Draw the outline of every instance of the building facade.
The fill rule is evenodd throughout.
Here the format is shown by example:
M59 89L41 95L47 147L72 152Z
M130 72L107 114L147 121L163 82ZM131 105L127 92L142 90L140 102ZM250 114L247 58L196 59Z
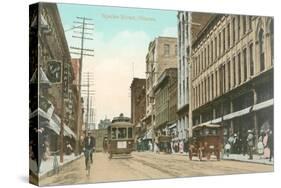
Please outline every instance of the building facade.
M61 127L61 120L63 116L64 130L64 141L70 142L74 149L75 142L78 142L77 135L77 125L75 116L76 112L77 98L77 91L74 91L73 84L74 77L73 68L71 64L71 58L68 46L59 14L57 6L55 4L45 3L41 3L39 7L38 21L39 25L38 32L38 70L38 77L46 77L50 83L49 88L40 88L41 84L39 83L40 92L39 93L40 98L39 101L39 111L45 114L44 112L48 112L50 108L53 108L52 113L50 113L50 117L46 119L47 121L42 122L41 126L44 126L48 132L49 136L50 148L52 150L56 150L57 146L66 142L61 143L59 140L58 141Z
M142 134L141 130L143 130L141 121L145 116L146 96L145 89L146 79L134 78L132 82L130 87L131 89L131 122L133 125L135 130L135 134L136 138L140 137Z
M177 39L170 37L158 37L153 41L149 43L148 52L146 58L146 109L145 116L142 121L143 124L146 130L146 138L152 140L152 137L154 137L154 132L153 128L155 125L155 102L154 97L155 99L153 88L157 85L160 75L168 68L177 68Z
M109 127L111 123L111 120L106 118L104 120L100 120L99 124L98 125L98 129L107 129L108 125Z
M169 68L164 71L160 77L158 81L158 83L154 89L155 97L155 128L156 136L164 135L167 136L172 136L172 133L170 131L171 127L177 126L176 125L177 119L177 68Z
M183 145L187 141L189 136L191 136L191 126L189 126L189 105L190 101L189 94L190 93L189 88L189 67L188 65L191 58L189 54L190 52L189 47L192 41L196 40L199 33L205 26L208 22L211 17L211 14L203 13L195 13L179 11L177 16L178 18L178 42L177 40L178 46L178 55L177 53L178 59L178 89L177 96L178 100L177 101L178 121L176 129L176 136L173 141L177 141ZM192 22L194 24L187 24Z
M235 132L244 142L248 129L254 130L257 139L263 129L273 129L273 50L273 39L274 35L273 28L273 20L271 17L249 16L227 15L216 15L209 21L207 26L202 30L197 38L193 43L192 54L192 70L191 74L192 78L192 122L193 126L201 124L223 124L225 139Z

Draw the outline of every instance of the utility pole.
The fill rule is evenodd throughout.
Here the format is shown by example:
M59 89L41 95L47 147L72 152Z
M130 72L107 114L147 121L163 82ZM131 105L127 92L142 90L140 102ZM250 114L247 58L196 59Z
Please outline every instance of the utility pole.
M81 111L81 88L82 76L83 56L94 56L93 54L94 50L92 49L88 49L84 48L84 44L85 40L92 40L94 39L88 36L94 34L92 33L84 32L88 30L93 32L93 27L91 28L87 26L93 26L95 25L91 23L88 21L92 21L92 19L84 17L76 17L78 21L74 21L74 24L79 24L66 31L68 31L72 29L76 29L79 31L75 31L73 32L79 35L74 35L71 37L76 38L77 38L81 40L80 47L75 47L71 46L70 48L74 51L70 52L71 54L80 55L79 74L79 92L78 103L76 111L77 115L77 123L76 128L77 140L75 146L75 154L78 155L79 151L80 135L80 130L82 125L80 125L81 121L80 122L82 112ZM87 52L89 53L85 53L85 51Z
M61 82L61 115L60 119L61 117L61 121L60 124L61 122L60 137L60 162L63 163L64 158L63 154L64 156L64 104L65 92L64 88L65 90L65 73L68 73L66 72L65 71L65 56L63 56L62 67L62 74L63 76Z
M85 119L86 123L85 121L85 131L89 131L91 130L90 125L90 118L91 114L90 109L91 109L90 102L90 98L92 94L93 96L95 91L90 89L90 88L93 84L94 78L93 79L93 74L91 72L87 72L84 76L85 81L86 79L86 84L81 85L87 87L87 89L86 90L82 90L82 93L86 94L87 98L87 111Z

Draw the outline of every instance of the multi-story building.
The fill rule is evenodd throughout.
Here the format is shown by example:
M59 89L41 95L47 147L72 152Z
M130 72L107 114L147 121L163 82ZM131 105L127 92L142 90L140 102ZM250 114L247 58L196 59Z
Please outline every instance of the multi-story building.
M42 112L41 115L48 111L48 108L53 108L52 114L39 126L45 126L49 135L50 149L55 150L58 144L64 144L59 142L59 137L61 125L61 117L63 117L65 139L68 139L74 146L74 142L77 141L77 135L73 132L77 132L76 128L75 117L76 112L75 105L76 103L75 98L75 92L73 92L72 83L74 77L70 54L64 31L58 10L56 4L44 3L39 5L38 20L38 73L39 77L47 77L48 81L51 83L48 88L42 88L39 94L40 98L38 111ZM39 88L42 86L39 82Z
M145 116L146 96L145 92L145 88L146 80L144 79L137 78L133 78L133 80L130 87L131 89L131 121L134 127L136 138L137 138L141 135L141 131L142 127L141 121Z
M170 131L170 127L176 125L177 117L177 68L167 68L162 74L159 78L158 83L154 89L155 97L155 131L157 136L163 135L167 136L171 136Z
M190 16L191 13L187 12L179 11L178 14L178 73L178 90L177 95L178 99L177 101L178 119L176 135L173 141L177 141L182 144L186 141L191 133L189 123L189 91L189 71L188 62L190 58L189 53L190 40L194 41L197 37L198 33L204 28L211 16L211 14L203 13L193 13L192 20ZM189 22L193 23L191 28Z
M146 138L151 139L154 134L153 127L155 124L155 105L153 88L157 85L158 80L160 76L164 71L165 69L170 68L176 68L177 66L177 39L170 37L159 37L149 43L148 52L146 58L146 114L143 119L143 123L146 128L147 132Z
M104 120L100 120L99 124L98 125L98 129L107 129L108 125L109 127L111 123L111 120L106 118Z
M191 73L192 79L192 95L191 99L192 115L192 122L193 126L201 124L221 124L224 128L225 138L234 132L243 140L246 136L247 130L253 129L257 138L262 129L273 129L273 44L273 39L274 35L273 28L273 18L269 17L253 16L223 15L215 15L208 23L199 34L192 46L192 69Z

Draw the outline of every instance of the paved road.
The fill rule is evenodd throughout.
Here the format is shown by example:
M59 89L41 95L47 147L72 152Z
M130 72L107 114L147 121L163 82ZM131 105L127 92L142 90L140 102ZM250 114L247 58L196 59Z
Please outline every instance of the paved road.
M133 152L132 158L114 159L109 160L106 153L94 153L94 162L91 169L91 176L87 178L84 163L84 157L64 167L62 171L57 175L55 175L41 179L40 185L78 184L114 181L139 180L148 179L174 178L179 177L205 176L210 175L220 175L244 173L269 172L273 171L273 166L269 165L232 161L216 161L214 158L209 161L200 161L197 159L190 161L187 156L163 154L157 154L149 152Z

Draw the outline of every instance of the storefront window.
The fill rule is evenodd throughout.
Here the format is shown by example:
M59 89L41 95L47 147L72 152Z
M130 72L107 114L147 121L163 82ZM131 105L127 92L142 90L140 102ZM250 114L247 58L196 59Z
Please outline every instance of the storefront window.
M112 128L111 137L112 139L116 139L116 128Z
M118 139L122 139L127 138L127 135L126 128L118 128L118 133L117 131L118 135Z
M128 128L128 138L132 138L132 128Z

